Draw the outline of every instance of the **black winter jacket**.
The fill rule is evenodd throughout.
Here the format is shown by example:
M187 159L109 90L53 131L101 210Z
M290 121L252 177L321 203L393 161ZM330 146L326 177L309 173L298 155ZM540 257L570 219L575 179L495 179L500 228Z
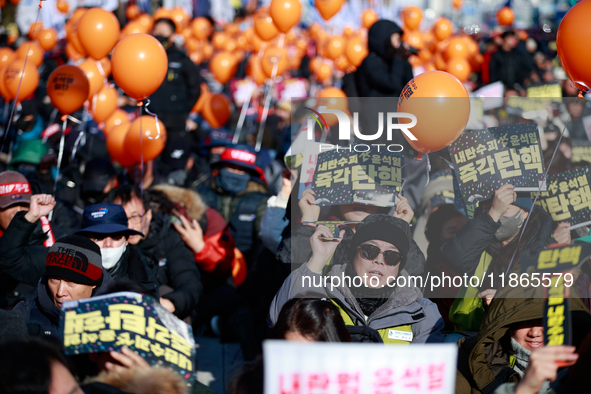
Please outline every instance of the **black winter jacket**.
M471 275L475 272L483 252L488 251L494 258L494 252L500 248L500 243L493 237L500 226L500 223L494 221L487 212L472 219L455 234L453 238L444 244L441 249L443 253L458 272ZM523 253L530 253L539 251L545 248L551 242L552 230L552 221L550 215L544 211L541 207L536 205L533 211L538 212L544 216L544 225L536 232L535 236L530 238L527 242L526 247Z
M13 306L21 300L34 296L34 292L38 282L45 272L45 262L47 249L43 244L47 236L41 232L39 223L29 223L24 217L27 212L17 212L15 216L0 239L0 307L5 308Z
M172 288L173 292L166 294L162 297L168 299L175 305L175 315L182 319L188 316L195 307L203 291L200 274L193 254L184 243L178 233L170 226L170 221L159 214L154 214L149 230L148 237L137 245L143 250L152 253L156 258L158 262L157 276L160 285L166 285Z
M185 130L185 122L187 116L198 99L200 95L200 84L204 81L200 74L199 68L184 54L173 45L166 49L168 60L168 69L166 77L161 85L149 98L150 101L149 110L156 113L168 129L179 131Z
M493 54L491 58L489 67L490 71L490 83L501 81L508 88L513 89L515 84L523 84L525 79L529 77L534 68L533 64L527 53L523 52L518 49L507 51L500 50Z
M412 68L408 61L398 56L393 56L391 41L391 34L398 33L402 34L402 30L396 23L386 20L380 20L373 24L368 33L368 48L370 53L363 61L356 73L357 79L357 91L360 97L397 97L405 86L413 77Z
M14 309L23 315L27 323L29 334L34 335L48 335L60 338L61 334L60 321L61 310L53 302L48 294L47 283L47 278L44 277L39 280L37 287L37 297L20 302ZM102 284L93 291L93 295L101 295L113 282L113 280L106 270L103 269L103 279Z

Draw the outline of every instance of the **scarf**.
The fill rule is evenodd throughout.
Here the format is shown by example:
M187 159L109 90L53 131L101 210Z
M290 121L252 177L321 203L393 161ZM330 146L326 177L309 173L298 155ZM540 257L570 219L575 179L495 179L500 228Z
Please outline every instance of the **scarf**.
M355 286L351 286L350 290L359 305L365 316L370 316L381 306L386 302L394 290L394 287L385 286L384 288L380 288L374 289L363 285L359 287ZM346 264L345 269L345 275L351 278L351 281L357 275L354 270L351 264Z
M523 378L527 367L529 363L529 359L531 352L518 343L512 336L511 338L511 347L513 351L513 355L516 359L515 365L513 366L513 370L515 371ZM550 382L545 380L538 394L542 394L549 390L550 386Z

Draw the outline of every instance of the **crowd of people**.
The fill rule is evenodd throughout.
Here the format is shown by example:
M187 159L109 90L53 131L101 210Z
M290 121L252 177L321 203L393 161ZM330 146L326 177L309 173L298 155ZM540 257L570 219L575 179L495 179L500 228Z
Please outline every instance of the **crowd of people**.
M94 120L88 106L71 115L63 132L51 132L58 114L47 96L47 78L56 67L68 62L63 41L46 53L40 71L41 81L34 94L18 103L3 101L0 189L0 393L184 393L183 379L165 370L154 372L143 358L129 349L73 357L63 355L61 318L63 303L120 291L132 291L152 296L168 311L191 326L196 336L217 336L224 342L239 342L246 364L229 382L228 393L263 393L263 340L268 339L307 342L364 342L398 346L454 342L458 347L456 393L536 393L587 392L591 351L591 260L583 261L570 294L572 346L546 346L544 336L544 296L541 288L521 290L488 285L429 289L411 284L410 278L439 274L481 276L518 271L521 256L536 254L551 245L591 243L588 226L570 230L569 220L557 221L527 193L516 192L510 178L486 201L480 202L470 218L454 204L454 187L447 149L432 154L428 167L402 138L405 183L394 208L356 203L321 207L288 149L307 121L291 101L272 97L269 112L264 105L265 88L248 111L241 111L251 100L230 103L230 116L220 127L193 110L207 85L235 99L229 83L219 85L205 63L192 61L181 44L175 20L163 17L154 21L151 33L163 46L168 57L167 77L150 99L146 109L156 114L167 130L166 146L157 158L125 167L109 156L102 122ZM555 36L542 30L516 31L510 27L472 36L482 60L463 84L470 92L500 82L505 105L512 96L526 96L528 87L557 84L565 103L554 104L555 111L537 122L548 175L590 166L589 160L572 161L572 142L591 139L587 122L589 106L557 62ZM381 19L366 32L368 54L357 69L336 70L331 78L319 78L310 61L321 43L310 39L300 65L277 76L279 82L300 78L311 98L325 87L338 87L363 113L365 97L397 98L410 80L425 68L413 67L408 60L418 52L403 38L404 30L394 21ZM503 106L486 110L474 129L535 121ZM136 101L122 93L118 106L135 117ZM250 55L241 60L234 79L245 79ZM237 15L237 25L252 23L251 9ZM320 221L342 222L337 235ZM1 46L18 46L5 31ZM361 128L375 129L374 118L367 117ZM197 384L193 392L212 392L202 384Z

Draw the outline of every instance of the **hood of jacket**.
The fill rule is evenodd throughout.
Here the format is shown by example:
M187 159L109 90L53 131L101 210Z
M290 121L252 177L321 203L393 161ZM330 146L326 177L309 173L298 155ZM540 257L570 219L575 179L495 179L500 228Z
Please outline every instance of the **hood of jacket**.
M471 385L482 392L492 392L500 384L520 379L510 366L509 355L502 345L501 340L514 324L531 320L542 319L544 314L544 296L542 287L538 288L527 288L501 289L491 303L485 316L478 336L468 337L460 341L460 348L458 365L461 373L467 379L473 379ZM591 328L591 316L579 298L571 298L570 308L572 312L573 338L573 344L579 345Z
M135 368L124 368L114 371L106 371L102 372L97 376L84 383L91 383L98 382L110 385L129 393L140 394L187 394L187 385L185 380L179 375L168 369L162 368L148 368L146 369L137 367Z
M198 193L192 190L171 185L161 184L160 185L154 186L153 189L163 192L168 198L172 202L179 205L180 207L185 209L187 214L189 217L198 221L201 220L208 207Z
M391 35L395 33L403 34L403 30L394 22L389 20L379 20L371 26L368 32L368 47L369 51L375 53L383 58L386 57L385 51L390 40Z
M417 314L424 309L417 301L422 298L422 292L416 287L405 286L407 287L395 287L385 303L378 307L368 319L366 325L376 329L382 328L393 327L417 322ZM337 300L341 307L346 308L350 316L352 315L361 321L365 321L364 315L360 306L350 289L342 283L340 287L334 289L331 293L327 288L328 297L332 299ZM345 265L334 265L329 272L327 276L335 276L340 278L346 275L345 270ZM407 278L407 284L410 277L410 275L403 269L398 276Z
M148 235L146 238L141 240L138 244L139 247L144 250L150 250L163 240L166 236L170 226L170 221L168 215L163 215L157 212L154 212L150 223Z

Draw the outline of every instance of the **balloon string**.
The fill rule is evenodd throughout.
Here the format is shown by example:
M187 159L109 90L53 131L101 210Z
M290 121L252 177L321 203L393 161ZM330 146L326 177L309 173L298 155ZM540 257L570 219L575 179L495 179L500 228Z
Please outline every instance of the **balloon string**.
M146 112L147 113L155 118L157 132L157 136L153 138L148 135L147 138L151 140L155 140L161 137L161 132L159 124L158 115L155 113L153 113L147 109L150 103L150 99L146 99L146 104L145 102L144 108Z
M103 68L101 63L97 59L96 64L98 69L101 74L106 81L107 77L107 76Z
M430 181L430 177L431 165L428 153L425 154L425 155L427 163L427 180L425 186L426 187L429 185Z
M63 116L65 117L62 117L63 122L62 125L62 131L60 139L60 143L59 148L57 166L57 171L54 182L53 195L55 196L57 190L57 186L60 175L61 165L62 163L65 144L65 134L67 122L67 116Z
M280 37L278 45L279 53L273 66L272 74L269 83L262 116L256 143L255 150L257 152L259 152L261 148L263 135L266 124L270 103L272 96L276 75L278 70L278 66L281 55L281 50L284 45L285 33L282 33Z
M542 187L546 184L549 171L557 153L567 125L572 119L572 115L569 110L569 117L562 130L559 138L553 153L549 164L547 167L542 180L539 185L536 195L534 199L531 211L528 214L525 222L521 230L517 245L521 242L525 229L528 223L532 213L535 205L541 192ZM517 251L517 247L516 247L509 264L507 269L504 275L507 275L511 267L515 257ZM578 100L578 96L574 101L575 105Z
M143 141L142 118L142 111L143 103L140 101L138 104L139 108L138 113L139 113L140 133L140 161L139 165L140 169L140 196L143 203L144 200L144 170L143 151L142 146L143 148Z
M31 47L33 43L32 39L29 44L29 48L27 49L27 53L24 60L23 69L22 69L16 94L12 108L10 114L4 136L0 152L3 151L8 133L9 133L12 122L17 104L22 82L24 76L25 70L29 56ZM38 24L42 4L40 0L38 11L34 24L35 28L32 33L32 36L34 36L37 30L40 30L40 26ZM9 156L11 156L11 152L9 152Z

